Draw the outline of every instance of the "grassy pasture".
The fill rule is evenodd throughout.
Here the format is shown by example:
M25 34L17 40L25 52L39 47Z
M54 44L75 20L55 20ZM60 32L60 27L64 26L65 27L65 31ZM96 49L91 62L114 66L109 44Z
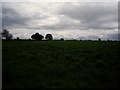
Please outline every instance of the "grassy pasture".
M3 80L3 89L6 88L116 88L120 87L119 85L120 81L120 72L119 68L120 68L119 44L118 42L104 41L99 42L97 41L3 41L2 44L2 54Z

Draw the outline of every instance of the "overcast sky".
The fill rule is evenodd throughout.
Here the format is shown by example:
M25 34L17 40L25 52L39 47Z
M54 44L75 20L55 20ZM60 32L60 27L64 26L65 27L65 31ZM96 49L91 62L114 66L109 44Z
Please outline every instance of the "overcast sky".
M116 40L118 39L118 3L116 2L101 2L97 3L93 2L47 2L31 3L27 3L3 2L2 5L2 27L3 29L7 29L13 34L14 38L18 37L26 39L31 37L31 35L37 32L45 36L47 33L51 33L53 35L54 39L58 39L62 38L69 39L96 39L101 38L105 40L109 39Z

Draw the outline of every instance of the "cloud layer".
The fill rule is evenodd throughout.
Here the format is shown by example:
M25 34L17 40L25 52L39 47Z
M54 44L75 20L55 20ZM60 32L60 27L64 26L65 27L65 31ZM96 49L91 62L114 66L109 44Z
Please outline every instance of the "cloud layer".
M116 21L118 20L117 15L118 15L116 9L117 11L117 7L114 4L110 3L90 3L92 4L86 3L80 3L77 5L72 5L72 4L67 6L67 8L65 8L66 6L63 8L65 9L61 11L62 14L67 16L73 19L78 20L81 22L80 29L113 29L117 28L117 23Z
M40 32L42 34L52 33L56 39L63 37L67 39L80 39L84 38L89 39L96 39L99 37L103 38L104 39L114 39L116 40L118 38L117 34L118 26L118 8L117 3L86 3L80 3L70 2L72 3L64 2L59 3L57 2L50 2L46 3L2 3L2 27L5 28L9 29L14 35L16 37L26 38L30 38L30 35L36 32ZM115 39L115 35L116 35L116 39ZM111 37L114 36L113 38Z

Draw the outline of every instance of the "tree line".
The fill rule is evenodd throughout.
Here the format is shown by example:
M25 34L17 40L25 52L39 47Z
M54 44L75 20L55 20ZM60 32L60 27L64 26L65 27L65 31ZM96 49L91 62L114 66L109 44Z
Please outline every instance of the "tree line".
M43 40L45 38L47 40L53 40L53 38L52 34L47 34L45 37L37 32L37 33L34 34L30 37L34 40ZM5 29L0 33L1 35L2 40L3 38L7 40L12 40L13 39L13 35L7 30ZM17 40L19 40L19 37L17 37Z
M44 40L42 39L49 40L53 40L53 38L52 34L48 34L50 33L46 34L46 36L45 37L37 32L38 33L33 34L31 37L33 41L34 40ZM4 38L6 40L12 40L13 39L13 35L7 30L5 29L0 33L2 40ZM16 39L16 40L20 40L18 36ZM98 41L101 41L101 38L98 38ZM59 39L62 40L64 40L64 38ZM30 40L31 40L31 39L27 39Z

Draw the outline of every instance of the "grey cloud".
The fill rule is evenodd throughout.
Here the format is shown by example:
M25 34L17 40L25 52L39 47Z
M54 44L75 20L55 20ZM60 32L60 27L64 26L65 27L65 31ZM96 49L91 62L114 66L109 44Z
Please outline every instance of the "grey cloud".
M60 22L53 25L46 25L38 26L31 22L31 20L36 20L38 19L43 20L50 17L48 16L43 14L45 13L40 13L39 11L33 15L27 16L17 13L21 11L17 11L11 8L6 6L8 4L3 5L2 9L3 13L2 21L3 21L2 25L3 27L8 26L8 27L13 26L18 26L30 28L49 29L57 30L58 29L81 29L85 30L92 29L115 29L118 27L111 24L113 23L117 24L117 11L116 7L110 6L109 7L109 3L103 4L107 6L105 6L101 5L104 3L98 3L100 4L94 3L78 3L81 5L75 5L71 3L66 3L61 7L60 7L56 14L59 15L63 15L71 19L78 20L82 23L80 24L75 24L75 23L68 20L67 22L66 18L61 18L65 20L64 21L60 20ZM108 24L110 25L105 25Z
M119 40L120 42L120 34L112 34L107 36L110 38L108 39L113 40Z
M40 27L40 29L52 29L56 30L61 29L67 29L65 30L73 29L88 30L90 29L99 30L97 29L102 30L111 30L116 29L118 28L117 23L118 23L117 20L118 22L117 6L114 6L118 4L113 3L79 3L79 5L75 5L71 3L66 3L58 10L57 14L60 15L62 15L70 19L76 20L81 22L81 24L75 24L74 22L68 21L67 22L66 18L61 18L65 20L64 21L60 20L60 22L55 24L56 25L45 25ZM116 25L113 25L114 24Z
M77 27L73 26L73 24L69 22L70 23L59 23L52 25L45 25L34 27L27 28L30 29L35 29L48 30L65 30L78 29Z
M31 20L36 20L41 19L41 20L49 17L49 16L41 14L42 13L36 13L32 15L25 15L21 13L22 12L16 9L15 8L15 7L12 8L8 6L7 5L6 3L2 5L2 27L4 28L8 27L9 29L9 27L16 28L27 28L31 26L32 25L33 26L37 26L33 24L35 23L32 23L31 25Z
M2 27L4 28L13 26L11 27L15 26L16 28L18 26L22 27L26 26L28 21L29 21L29 18L25 17L22 17L20 14L16 13L18 12L13 9L9 7L7 7L3 5L2 8Z
M31 19L45 19L49 17L48 15L45 15L41 13L36 13L35 15L31 16Z
M81 21L80 29L110 29L117 28L116 26L112 26L113 21L115 23L117 23L117 7L115 6L110 6L108 5L112 3L82 3L84 4L79 3L81 4L76 6L76 5L69 4L71 5L67 4L69 5L64 5L63 7L59 13L60 14L65 15L73 19ZM109 27L104 25L107 23L111 24L111 27L109 24ZM104 6L105 5L107 6Z
M79 29L80 25L75 23L74 21L76 20L70 21L72 19L68 18L70 19L67 18L67 20L64 16L64 18L59 18L59 17L58 15L59 20L60 21L52 25L48 25L36 26L37 27L32 29L43 29L41 30L45 29L50 30L48 29L53 30L70 30L73 29L71 30L78 29Z
M3 28L8 27L13 27L15 30L18 26L19 28L19 29L23 27L24 28L29 28L27 29L28 31L27 32L35 31L40 30L41 33L43 29L44 30L48 30L53 32L59 30L63 31L64 30L82 30L86 30L86 33L89 33L89 29L100 30L100 29L103 30L115 29L118 27L114 24L118 23L117 16L117 6L113 3L114 6L113 7L111 3L76 3L79 5L75 5L71 3L65 3L59 7L55 13L51 13L49 10L49 8L45 10L41 9L43 12L39 11L39 9L34 12L36 13L31 13L31 15L25 14L27 15L25 15L21 13L23 12L18 9L20 8L14 8L17 6L6 6L10 3L6 4L3 4L2 9L2 24ZM58 20L59 21L53 24L39 22L39 20L49 20L46 18L50 18L55 16ZM86 37L82 37L82 35L80 38L86 39L90 38L92 39L96 39L99 37L98 35L94 36L87 36L83 35ZM112 39L116 38L117 40L117 34L115 35L108 35L108 37ZM31 9L26 7L26 11L22 11L27 14L27 8L29 12L29 9ZM80 21L80 23L75 23L75 21ZM34 30L32 30L28 30L30 27L31 28ZM15 32L17 33L21 33L16 30ZM66 34L66 38L72 36L67 36ZM44 10L45 12L49 12L48 13L44 13ZM23 33L26 32L24 30ZM22 36L25 37L26 35ZM70 32L71 34L73 33L71 32ZM60 34L58 33L57 33L58 35ZM74 37L73 35L72 39ZM22 6L21 4L21 6L20 9ZM61 17L62 15L62 19ZM21 29L23 30L25 29ZM79 35L77 36L79 37ZM54 20L53 21L54 23ZM12 31L12 28L11 29ZM37 29L35 30L34 29Z

